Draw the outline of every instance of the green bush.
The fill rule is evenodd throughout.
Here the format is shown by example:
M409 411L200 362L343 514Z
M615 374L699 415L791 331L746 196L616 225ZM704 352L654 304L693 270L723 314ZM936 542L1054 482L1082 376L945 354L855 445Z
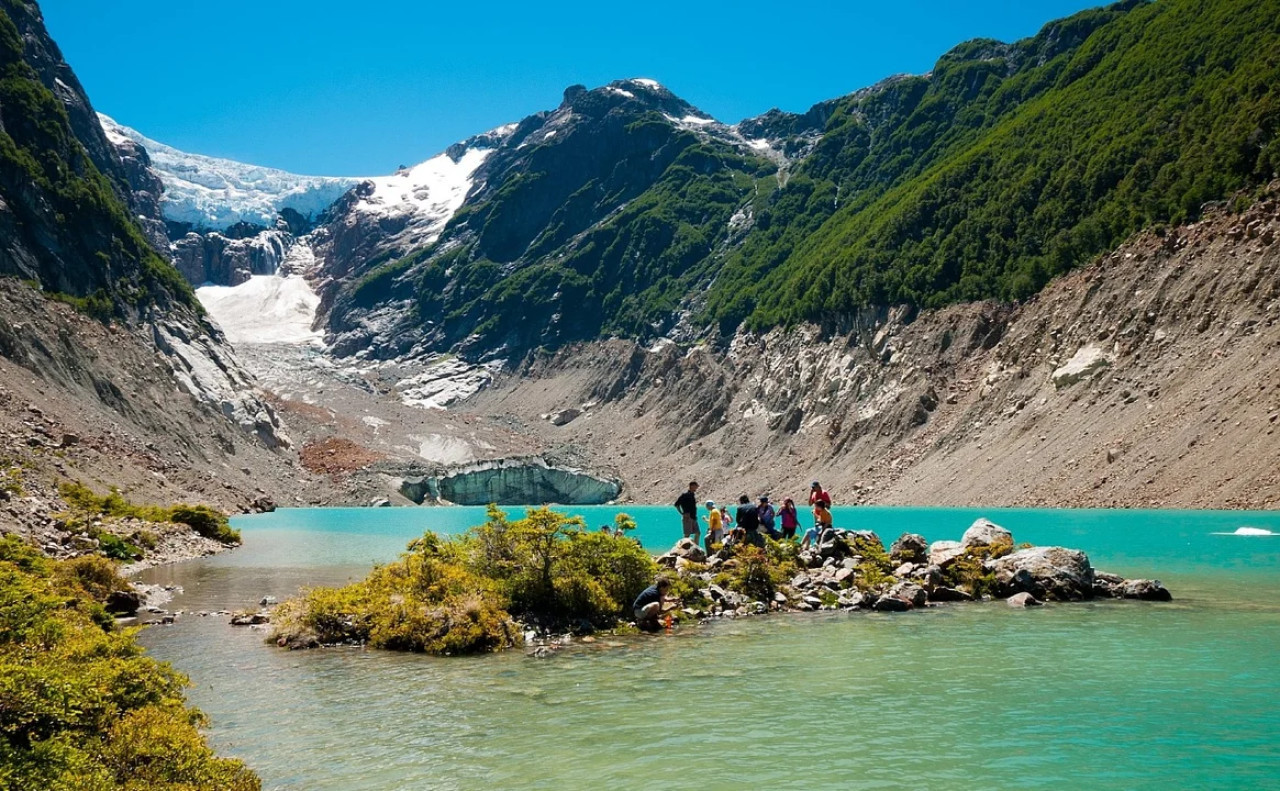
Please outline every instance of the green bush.
M491 505L487 521L464 535L445 539L430 532L412 542L398 561L374 569L367 579L341 588L314 588L280 607L272 638L277 644L299 647L321 644L357 643L379 648L441 654L459 654L495 651L518 645L523 638L514 618L548 627L572 628L585 621L599 627L616 627L637 594L651 583L657 568L651 556L632 539L585 530L581 520L544 508L528 510L524 519L512 521Z
M230 545L241 543L240 532L230 527L228 516L205 505L179 504L167 507L135 504L128 500L113 486L106 495L98 495L85 485L74 480L59 484L59 492L66 503L82 516L100 515L117 518L134 518L149 522L186 524L199 535ZM133 559L117 555L121 553L142 555L139 548L123 540L113 537L106 540L111 548L108 555L120 559ZM105 531L99 531L96 537L103 542ZM156 536L149 534L152 549L155 544ZM145 545L149 542L145 538L138 542Z
M189 525L199 535L216 540L225 544L241 544L241 533L230 527L228 517L221 512L204 505L179 505L171 506L167 511L167 521Z
M65 562L50 561L11 535L0 539L0 790L47 789L51 791L133 791L137 789L224 789L228 791L257 791L261 781L239 761L219 758L210 750L198 728L205 723L201 713L185 705L182 690L187 680L170 667L147 657L134 641L135 630L118 630L95 599L119 581L109 563L98 557Z

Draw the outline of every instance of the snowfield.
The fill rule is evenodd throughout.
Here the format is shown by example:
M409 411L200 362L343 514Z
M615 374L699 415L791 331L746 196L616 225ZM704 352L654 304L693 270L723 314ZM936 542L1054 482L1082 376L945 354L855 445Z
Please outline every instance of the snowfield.
M219 324L231 344L250 343L308 344L321 342L322 334L311 329L320 299L304 278L298 275L264 275L252 277L238 286L202 286L196 290L197 296L213 319Z
M108 116L99 114L99 120L109 140L116 144L128 139L142 146L150 156L153 168L166 186L161 205L167 219L191 224L201 229L222 230L242 220L272 228L281 209L290 208L308 217L316 216L364 178L303 176L272 168L255 166L219 158L186 153L148 138L133 129L120 125Z
M446 154L440 154L411 168L403 169L390 176L368 179L374 186L372 193L359 199L354 208L358 211L377 215L394 216L407 214L414 215L415 235L421 243L433 243L448 221L461 206L471 188L473 175L492 153L492 148L468 148L457 161Z

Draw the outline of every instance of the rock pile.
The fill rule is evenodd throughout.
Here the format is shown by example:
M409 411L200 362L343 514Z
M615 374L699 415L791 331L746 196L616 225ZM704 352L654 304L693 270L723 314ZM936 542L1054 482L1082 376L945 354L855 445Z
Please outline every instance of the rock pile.
M658 559L659 565L673 571L683 587L684 613L691 618L734 617L772 611L853 610L901 612L948 602L1001 599L1018 608L1048 603L1107 598L1170 601L1173 597L1158 580L1128 579L1095 570L1084 552L1059 546L1016 548L1010 531L986 519L977 519L958 541L927 541L917 534L903 533L888 549L874 531L827 529L810 548L800 549L793 543L771 544L767 551L724 547L708 555L697 543L685 538Z

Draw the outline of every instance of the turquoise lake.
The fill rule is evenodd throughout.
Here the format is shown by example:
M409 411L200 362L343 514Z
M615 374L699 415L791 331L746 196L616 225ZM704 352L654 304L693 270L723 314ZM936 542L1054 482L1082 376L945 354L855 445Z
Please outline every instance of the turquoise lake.
M363 576L373 563L390 561L425 529L454 533L484 520L484 508L294 509L235 519L245 546L223 555L143 572L141 581L181 584L186 590L167 607L186 611L175 626L148 628L140 637L151 652L192 677L191 701L212 717L211 739L220 751L242 758L262 776L265 789L343 790L529 788L989 789L1019 788L1182 789L1280 788L1280 536L1221 536L1245 525L1280 532L1280 512L1122 511L836 507L836 526L875 530L887 543L907 530L935 539L956 539L975 518L983 515L1012 530L1016 541L1086 550L1097 569L1161 579L1176 597L1172 604L1102 601L1016 610L997 602L950 605L902 614L835 613L787 614L719 622L656 636L607 639L538 660L518 652L454 660L353 649L287 652L265 645L263 630L229 627L225 617L197 617L195 611L252 608L263 595L290 596L303 586L338 584ZM679 537L679 517L670 506L564 508L598 527L623 509L637 519L641 542L659 552Z

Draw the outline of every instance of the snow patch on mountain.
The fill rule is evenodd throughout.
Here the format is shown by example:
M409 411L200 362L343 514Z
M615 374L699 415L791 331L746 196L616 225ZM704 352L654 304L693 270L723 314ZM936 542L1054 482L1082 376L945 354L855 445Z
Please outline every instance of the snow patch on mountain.
M127 139L137 143L146 150L165 188L161 203L165 218L205 229L220 230L242 221L271 227L280 211L288 207L308 217L316 216L364 178L302 176L272 168L250 165L219 158L187 153L148 138L137 131L119 124L106 115L99 114L99 120L109 140L115 145Z
M476 148L467 150L456 160L447 154L441 154L411 168L405 168L390 176L368 179L373 185L373 190L359 199L355 209L382 215L421 214L441 217L445 222L460 207L472 183L471 176L492 153L492 149Z
M277 275L255 276L236 286L202 286L195 291L207 311L220 326L231 343L262 343L299 344L320 343L322 334L311 329L321 299L301 275Z

